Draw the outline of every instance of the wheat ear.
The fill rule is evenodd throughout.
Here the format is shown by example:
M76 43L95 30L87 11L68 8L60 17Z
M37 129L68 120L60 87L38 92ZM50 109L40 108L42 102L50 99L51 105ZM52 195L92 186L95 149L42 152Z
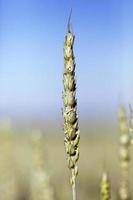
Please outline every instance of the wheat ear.
M65 149L67 154L67 158L68 166L71 172L70 180L72 187L73 195L73 199L76 200L76 182L75 180L78 173L77 160L78 162L79 156L79 147L80 133L78 124L77 107L77 102L75 97L76 93L75 71L75 62L73 48L74 40L74 36L69 27L68 33L67 34L65 38L64 49L64 73L63 78L64 90L63 95L64 107L63 111L64 121L64 130L65 140L64 138Z
M102 175L101 186L101 191L100 189L101 195L101 200L110 200L111 198L111 191L110 193L111 188L109 178L107 173L105 171Z
M32 138L32 146L33 164L33 169L31 179L31 187L30 196L30 200L53 200L54 198L53 189L50 183L49 175L48 174L45 166L43 148L43 137L40 133L36 133L36 135L33 135Z
M130 157L130 153L129 148L131 143L131 139L127 122L126 112L123 106L121 106L119 111L119 115L120 131L121 135L120 136L120 150L119 154L120 158L121 176L120 189L119 194L120 192L120 199L123 200L129 200L131 199L129 189L129 171Z
M130 117L129 118L129 130L131 138L131 143L133 146L133 110L131 104L129 104Z

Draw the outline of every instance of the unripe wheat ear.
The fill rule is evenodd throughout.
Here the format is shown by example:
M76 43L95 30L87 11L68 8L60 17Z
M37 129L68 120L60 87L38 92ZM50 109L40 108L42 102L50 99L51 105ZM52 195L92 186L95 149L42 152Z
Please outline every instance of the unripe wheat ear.
M107 173L105 172L103 172L101 182L100 192L101 194L101 200L111 200L111 190L110 192L111 188L110 181Z
M63 83L64 87L63 96L64 107L63 111L64 123L64 135L65 137L64 142L65 146L65 150L67 154L67 162L71 173L70 178L70 182L72 186L73 200L76 200L76 177L78 173L77 160L78 162L79 156L79 147L80 133L78 123L77 108L76 91L75 70L76 64L75 66L74 51L73 53L74 36L70 29L70 18L69 20L68 31L66 37L65 36L64 51L64 66Z
M130 192L129 187L129 174L130 156L130 148L129 150L131 143L131 138L129 129L127 120L125 108L122 106L120 106L119 113L118 117L119 115L120 132L120 150L119 154L120 162L121 174L120 191L119 189L120 199L123 200L131 200Z

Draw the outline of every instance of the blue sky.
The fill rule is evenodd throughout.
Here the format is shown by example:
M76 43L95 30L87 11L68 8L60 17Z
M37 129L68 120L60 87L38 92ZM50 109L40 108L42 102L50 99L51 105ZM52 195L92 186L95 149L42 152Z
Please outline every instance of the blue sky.
M128 103L129 101L133 101L133 81L132 77L133 71L133 37L133 0L73 0L0 0L0 109L5 111L9 109L26 112L39 110L48 114L52 110L57 113L62 105L62 83L63 61L63 45L64 39L67 29L67 21L71 7L73 8L72 21L73 29L75 36L75 44L74 48L77 66L76 70L77 88L78 88L77 95L79 106L79 110L83 111L86 110L93 112L99 110L103 112L109 109L114 110L120 102Z

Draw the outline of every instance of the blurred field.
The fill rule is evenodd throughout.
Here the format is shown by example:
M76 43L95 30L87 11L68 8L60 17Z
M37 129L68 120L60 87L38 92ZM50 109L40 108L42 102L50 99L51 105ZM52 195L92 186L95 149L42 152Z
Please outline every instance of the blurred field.
M101 177L104 167L109 173L112 187L113 199L117 199L117 191L119 184L119 169L118 148L118 144L119 136L106 136L103 134L99 136L99 135L92 136L82 135L80 146L80 151L79 170L78 183L77 181L78 187L78 199L92 199L96 200L100 199L100 190L99 192L100 186ZM57 199L70 199L71 194L70 193L70 187L68 183L68 171L65 160L65 154L63 150L62 139L57 137L48 138L47 136L46 143L48 154L50 167L52 170L52 178L54 186L56 193ZM131 173L132 175L133 162L131 168ZM131 175L130 180L132 182L133 175L132 177ZM133 148L132 151L133 153Z
M116 129L116 133L108 134L101 128L98 133L87 135L89 134L81 134L80 148L79 175L77 180L78 194L78 199L91 199L96 200L100 199L99 189L102 172L106 169L109 173L111 181L113 199L117 199L117 193L119 185L119 161L118 157L119 139L119 133ZM1 127L0 132L0 195L0 199L4 200L11 199L22 200L26 200L30 199L30 187L32 179L32 175L33 165L31 138L36 134L40 135L41 131L36 129L31 129L31 131L23 132L18 134L13 131L9 125L5 127ZM52 189L54 195L54 199L60 200L64 199L65 200L71 199L71 189L69 183L69 171L65 160L66 156L63 143L63 133L60 132L53 134L55 128L50 134L43 134L41 141L43 142L42 149L44 160L44 169L48 175L49 179L49 185ZM130 176L130 180L133 186L133 177L132 173L133 167L133 161L131 164ZM133 147L132 149L132 155L133 153Z

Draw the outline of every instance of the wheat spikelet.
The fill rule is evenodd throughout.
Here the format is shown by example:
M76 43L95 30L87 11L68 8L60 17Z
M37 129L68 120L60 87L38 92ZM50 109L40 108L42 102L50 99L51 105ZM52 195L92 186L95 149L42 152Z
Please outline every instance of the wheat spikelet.
M102 175L101 186L101 191L100 189L101 195L101 200L110 200L111 198L111 193L110 192L111 188L109 178L107 173L105 171Z
M64 90L63 96L64 106L63 114L64 118L64 132L65 138L64 140L65 148L67 155L67 160L68 166L71 172L70 180L70 184L71 182L73 188L75 188L75 180L78 173L77 160L78 162L79 156L79 147L80 133L78 124L77 107L77 102L75 97L76 93L75 71L75 62L73 48L74 41L74 37L73 33L69 29L67 34L65 38L64 49L64 74L63 78Z
M123 200L130 200L131 198L130 199L129 182L129 176L128 178L129 173L130 155L130 153L129 148L131 143L131 139L127 122L126 114L125 110L123 106L121 106L119 111L119 115L120 131L121 132L120 139L120 150L119 154L120 158L121 176L120 191L119 190L120 195L120 199Z
M48 174L45 169L44 162L44 157L42 149L43 145L43 139L41 135L41 134L37 133L39 134L35 134L32 138L32 144L33 162L33 170L31 176L31 191L30 200L53 200L54 198L53 189L51 185L50 184L50 180Z

